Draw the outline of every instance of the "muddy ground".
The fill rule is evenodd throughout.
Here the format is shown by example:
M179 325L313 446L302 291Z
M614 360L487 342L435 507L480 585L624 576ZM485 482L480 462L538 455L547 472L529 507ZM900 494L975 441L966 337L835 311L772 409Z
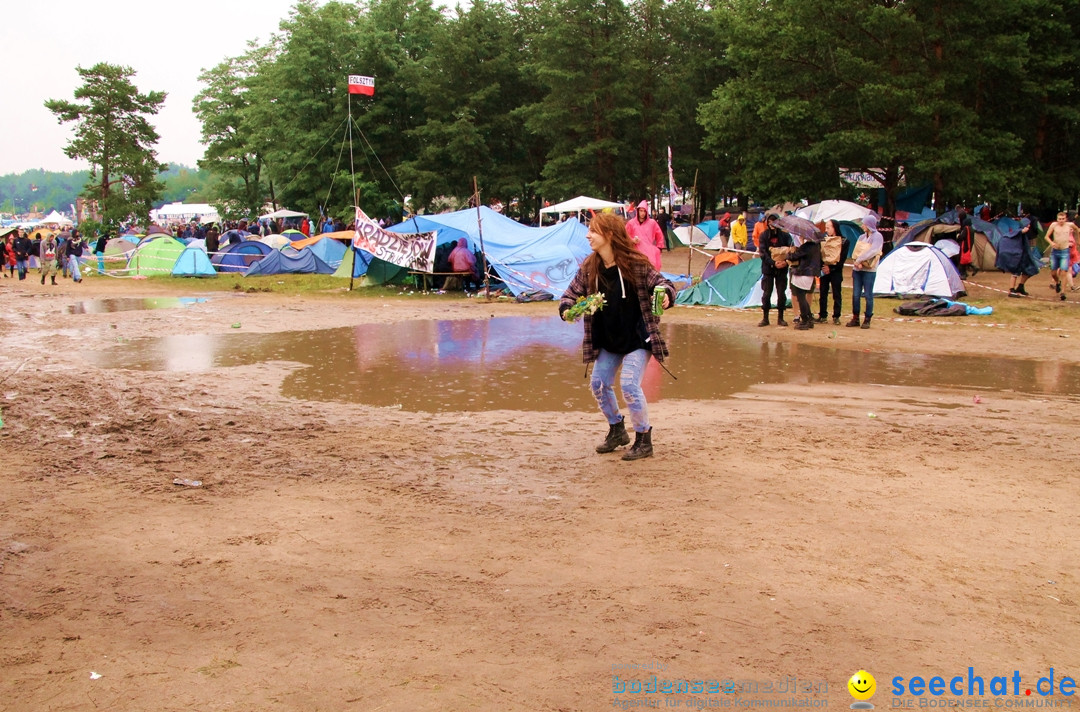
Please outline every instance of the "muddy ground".
M86 355L144 336L243 332L270 333L411 320L550 314L552 304L517 305L406 296L363 299L219 294L188 308L71 315L68 307L91 298L202 293L192 285L93 279L48 289L35 282L0 281L0 400L4 425L0 433L0 710L597 710L635 701L690 707L744 700L807 699L777 689L793 676L818 688L812 699L847 708L847 677L862 667L878 677L877 707L892 707L895 676L1022 675L1027 690L1046 674L1080 676L1077 536L1080 393L822 384L761 384L723 400L663 400L651 406L657 456L633 464L592 452L606 428L596 412L423 412L283 397L280 383L298 364L277 362L202 372L152 372L90 367ZM1048 301L1036 306L1051 317L986 327L986 322L891 321L880 308L873 330L803 331L754 327L758 314L677 307L664 320L707 323L771 344L820 343L836 349L956 355L988 354L1037 361L1037 391L1071 390L1080 308ZM619 683L659 679L774 681L774 690L663 695L617 693ZM201 481L200 488L172 484L176 478ZM1008 287L998 274L980 281Z

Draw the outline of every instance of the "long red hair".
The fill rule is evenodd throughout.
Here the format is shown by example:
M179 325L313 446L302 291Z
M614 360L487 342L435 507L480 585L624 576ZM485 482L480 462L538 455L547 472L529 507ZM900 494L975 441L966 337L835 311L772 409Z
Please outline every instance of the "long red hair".
M589 227L607 238L611 245L616 265L622 274L624 280L636 287L634 265L639 262L652 267L647 257L634 246L626 230L625 223L619 216L612 213L600 213L592 219ZM587 284L592 285L596 283L597 276L603 268L602 260L597 252L592 252L583 262L581 268L584 272Z

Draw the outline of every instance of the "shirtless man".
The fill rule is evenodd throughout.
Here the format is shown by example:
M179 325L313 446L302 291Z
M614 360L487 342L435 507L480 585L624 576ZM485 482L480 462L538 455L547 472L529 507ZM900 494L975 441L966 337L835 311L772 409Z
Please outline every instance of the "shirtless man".
M1060 298L1063 302L1067 298L1063 291L1062 277L1064 277L1069 287L1074 286L1070 266L1070 239L1076 240L1077 226L1068 221L1067 212L1059 212L1056 221L1048 226L1046 233L1046 238L1051 244L1051 254L1050 265L1055 291L1060 294Z

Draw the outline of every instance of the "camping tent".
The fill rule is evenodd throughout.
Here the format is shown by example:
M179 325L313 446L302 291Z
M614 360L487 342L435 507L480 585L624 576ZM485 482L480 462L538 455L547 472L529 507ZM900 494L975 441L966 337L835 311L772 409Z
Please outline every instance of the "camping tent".
M295 241L291 243L292 247L297 250L307 249L313 252L322 260L328 264L336 268L341 262L347 250L346 246L340 241L319 236L315 238L311 238L301 241Z
M218 275L204 249L193 246L187 246L177 259L172 269L172 276L210 277Z
M401 283L408 275L408 268L390 263L374 257L368 252L361 250L348 249L332 276L340 278L363 278L363 286L372 286L390 283ZM358 257L354 265L354 256Z
M674 229L673 233L681 246L687 246L692 244L698 246L703 246L708 244L710 240L707 234L697 226L682 226Z
M586 239L587 227L574 219L543 228L530 228L482 205L480 211L485 257L515 296L530 290L544 291L559 297L565 291L582 261L592 252ZM404 234L437 231L437 244L465 237L473 248L480 246L477 218L478 209L470 208L460 211L434 215L416 216L390 228L392 232Z
M740 308L760 307L763 293L761 287L761 258L753 258L717 273L690 288L680 291L677 296L676 303L682 305L707 305ZM784 294L785 304L791 301L790 288ZM774 293L772 300L774 307L777 303L778 295Z
M696 227L706 234L706 236L711 239L717 236L720 232L720 222L717 220L708 220L697 224Z
M132 275L158 276L171 274L174 266L181 253L186 249L185 245L172 237L158 235L145 237L128 256L127 272Z
M257 238L256 239L261 242L276 250L291 244L291 240L289 238L279 234L273 234Z
M1001 231L991 223L977 219L973 219L974 240L972 250L972 266L980 270L994 270L997 256L996 244L1001 240ZM955 222L955 212L932 221L920 222L910 228L901 239L898 246L918 241L934 244L943 239L955 240L960 230L960 226L954 222L950 222L950 217Z
M725 251L717 254L707 263L702 272L702 279L707 279L717 273L737 265L741 262L739 253Z
M105 258L107 261L123 259L126 262L129 253L136 248L136 244L122 238L111 238L106 242L105 249Z
M942 251L925 242L910 242L894 249L880 261L874 285L874 293L878 295L901 296L937 296L954 299L965 294L964 286L953 264Z
M278 250L273 250L259 261L252 264L243 276L267 275L287 273L302 273L333 274L335 270L317 256L312 251L305 250L299 253L295 257L291 257Z
M211 256L211 262L219 272L246 272L250 265L262 259L274 249L259 240L245 240L227 245Z

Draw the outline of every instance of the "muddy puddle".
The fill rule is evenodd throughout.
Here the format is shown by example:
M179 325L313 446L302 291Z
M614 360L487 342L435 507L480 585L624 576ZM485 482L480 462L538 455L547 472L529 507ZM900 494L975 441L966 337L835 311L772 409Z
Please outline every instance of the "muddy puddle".
M81 301L67 307L67 314L94 314L133 311L182 308L207 302L210 298L204 297L164 297L126 298L106 298Z
M304 364L286 377L281 390L287 396L301 399L351 402L416 411L587 410L595 407L585 379L585 366L581 361L581 325L569 325L554 317L506 317L483 320L412 321L320 330L257 334L183 335L138 339L87 355L97 367L160 371L206 372L208 379L227 376L226 368L280 360ZM672 376L651 360L643 385L648 399L722 399L761 383L817 384L826 383L968 388L978 391L1008 391L1036 394L1080 395L1080 367L1057 362L891 353L872 353L805 344L765 343L706 324L664 324L663 332L673 355L666 363Z

